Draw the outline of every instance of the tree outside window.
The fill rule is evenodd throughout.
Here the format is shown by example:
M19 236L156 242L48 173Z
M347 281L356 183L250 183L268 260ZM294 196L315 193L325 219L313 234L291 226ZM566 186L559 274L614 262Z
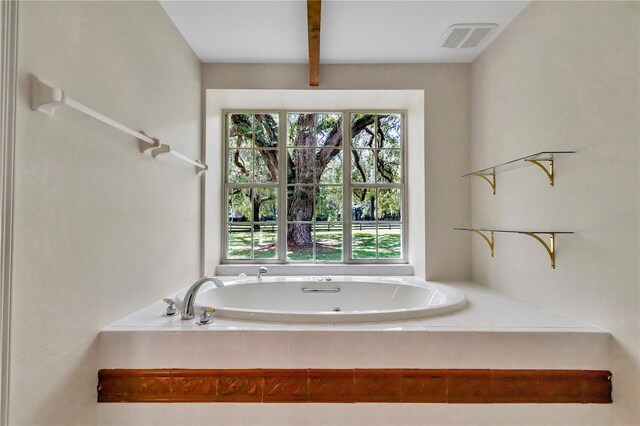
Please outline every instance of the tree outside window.
M402 228L402 205L404 194L403 163L403 118L401 113L281 112L277 113L244 112L226 114L226 179L227 215L226 258L238 260L306 261L335 262L362 260L401 259L403 255ZM279 247L279 241L284 241L284 247ZM350 141L345 147L344 138Z

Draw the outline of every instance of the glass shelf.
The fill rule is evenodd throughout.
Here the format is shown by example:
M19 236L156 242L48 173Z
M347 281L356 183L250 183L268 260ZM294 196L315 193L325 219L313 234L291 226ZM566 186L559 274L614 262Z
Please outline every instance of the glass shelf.
M552 268L555 269L556 261L556 247L555 236L562 234L574 234L570 231L538 231L516 230L495 229L483 228L463 228L454 228L455 230L470 231L482 237L489 246L491 253L491 257L494 257L494 248L495 246L494 233L520 234L529 236L541 243L546 250L550 258ZM539 235L548 235L549 241L548 243ZM486 235L487 232L490 235Z
M472 231L491 232L504 233L527 234L572 234L575 232L569 231L539 231L517 230L491 229L486 228L453 228L456 230Z
M554 187L554 156L560 154L572 154L576 151L544 151L529 155L503 163L465 174L461 177L477 176L482 178L489 183L493 190L494 195L496 192L496 173L503 172L526 166L530 164L535 165L543 170L549 179L550 185ZM542 163L549 164L546 166Z

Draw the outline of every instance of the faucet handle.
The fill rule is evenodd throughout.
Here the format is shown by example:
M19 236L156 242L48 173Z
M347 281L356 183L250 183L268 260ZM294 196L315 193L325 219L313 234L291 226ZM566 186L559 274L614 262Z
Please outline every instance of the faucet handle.
M167 303L168 305L166 309L165 314L162 315L164 316L172 316L176 315L177 311L176 304L174 300L169 298L162 298L163 302Z
M205 325L209 324L213 322L213 317L212 319L211 313L215 312L215 308L208 306L203 306L202 308L201 306L202 312L198 321L195 323L198 325Z

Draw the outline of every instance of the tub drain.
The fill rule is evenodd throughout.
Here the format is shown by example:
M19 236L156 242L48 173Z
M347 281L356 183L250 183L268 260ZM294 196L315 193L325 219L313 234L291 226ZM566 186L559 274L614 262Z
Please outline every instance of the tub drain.
M340 312L341 310L341 308L339 307L334 307L333 310L335 312Z

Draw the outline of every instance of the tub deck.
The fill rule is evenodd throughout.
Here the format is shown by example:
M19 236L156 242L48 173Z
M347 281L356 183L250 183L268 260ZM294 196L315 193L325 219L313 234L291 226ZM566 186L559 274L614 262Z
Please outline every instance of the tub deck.
M178 317L162 317L166 304L158 302L103 329L100 334L100 368L447 368L580 369L609 370L609 332L477 284L466 282L448 283L466 293L468 304L456 313L413 320L384 322L321 324L259 322L225 319L217 319L209 326L197 326L191 321L183 321Z
M441 424L444 418L449 419L447 424L474 424L486 418L485 424L514 424L518 418L534 419L535 424L557 424L568 417L583 425L609 424L611 405L578 398L565 398L580 388L584 394L598 394L606 402L611 384L608 380L610 334L605 331L476 284L446 283L464 291L469 303L461 310L451 314L409 321L348 324L305 324L252 322L221 319L204 328L176 318L163 318L164 304L157 303L107 327L100 334L100 369L127 369L133 375L151 369L169 369L170 403L99 403L99 418L110 424L125 424L133 418L135 424L183 424L186 417L200 424L270 424L289 425L312 424ZM306 396L310 402L317 396L312 377L329 371L333 385L322 382L321 390L343 382L340 376L349 373L370 381L363 393L358 379L346 379L353 388L354 402L370 401L378 389L384 392L383 403L291 403L291 396L286 402L265 404L270 387L299 396L292 379L306 372ZM242 371L243 378L229 382L251 384L245 376L254 372L263 376L259 401L246 402L243 388L233 385L237 402L220 402L229 397L219 376L213 395L210 376L230 375ZM162 389L136 376L131 380L120 377L127 391L138 390L158 402ZM189 384L188 393L177 398L176 376L174 369L202 369L180 374L196 375L182 380ZM509 404L496 403L501 383L508 387ZM425 387L409 392L404 388L426 374ZM446 389L438 393L430 389L446 377ZM406 395L425 399L422 403L406 404ZM400 385L398 402L386 393ZM339 393L331 391L330 401L335 401ZM388 377L395 375L402 378L396 383ZM286 379L282 383L272 380L275 376ZM460 410L460 402L472 402ZM178 403L187 400L200 404ZM588 378L600 377L600 382ZM155 377L157 382L167 378Z

